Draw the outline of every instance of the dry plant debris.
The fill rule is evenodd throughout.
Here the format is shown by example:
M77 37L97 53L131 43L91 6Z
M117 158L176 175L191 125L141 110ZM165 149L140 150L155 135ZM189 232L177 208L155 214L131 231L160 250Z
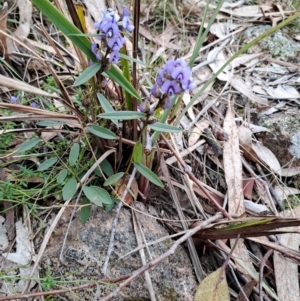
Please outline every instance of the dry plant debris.
M213 15L221 2L193 1L136 1L130 8L133 13L139 9L139 18L134 16L135 35L123 37L121 46L113 49L112 63L118 61L120 47L124 44L120 67L130 82L132 72L132 85L146 101L139 108L127 89L119 84L109 64L103 64L87 85L82 76L89 63L72 36L66 36L28 0L0 3L0 253L0 300L15 300L25 298L40 300L51 294L55 300L64 297L78 299L77 291L93 290L93 300L123 300L122 289L143 274L150 300L189 300L185 297L193 295L195 301L260 300L300 301L299 276L300 178L300 121L299 117L300 85L300 71L299 4L280 1L224 2L214 20ZM52 276L53 266L40 270L46 260L43 256L57 231L64 237L59 262L63 265L63 255L74 217L86 223L93 205L104 211L119 212L110 226L112 233L107 256L102 255L98 276L83 282L68 284ZM199 286L187 292L159 296L151 269L173 255L179 245L185 243ZM138 251L141 257L141 267L121 276L107 276L114 251L114 234L120 210L130 210L137 244L132 254ZM53 1L58 10L86 33L92 34L88 38L95 43L97 30L106 27L98 21L111 14L105 1L84 0L76 1ZM160 69L167 61L175 65L181 63L190 81L182 96L174 103L165 121L162 116L170 107L170 100L150 90L156 79L157 89L162 89L175 69ZM174 240L162 237L157 241L147 241L139 215L159 220ZM168 251L153 259L148 246L161 243L168 239ZM198 47L197 33L201 28L210 30L195 56L193 50ZM108 114L117 111L124 113L117 118L105 119L100 113ZM101 289L111 283L119 283L106 295L101 294ZM123 3L108 1L111 9L122 11ZM149 123L142 135L144 144L137 138L144 122ZM151 214L140 211L139 199L147 205ZM94 43L91 51L100 59L103 55ZM187 70L187 60L192 60L192 77ZM156 143L152 145L150 133L156 132ZM123 112L129 98L130 112ZM125 61L124 53L137 60ZM104 82L103 73L110 76L109 83ZM177 89L173 82L166 92ZM119 253L120 259L131 254ZM132 70L128 65L139 62ZM132 122L129 114L137 114Z

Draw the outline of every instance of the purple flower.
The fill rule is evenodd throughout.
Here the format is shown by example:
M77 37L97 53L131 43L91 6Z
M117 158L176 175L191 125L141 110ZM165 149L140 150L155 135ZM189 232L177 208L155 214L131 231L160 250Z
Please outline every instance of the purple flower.
M151 95L153 95L154 97L158 97L157 98L161 96L161 91L160 93L159 85L154 85L151 89Z
M105 33L106 34L108 30L112 25L113 24L118 22L120 18L118 14L113 11L113 10L109 8L106 12L101 12L103 16L101 22L96 22L94 25L95 28Z
M31 105L31 107L36 108L37 107L37 103L36 102L32 102Z
M12 103L16 104L20 103L18 102L19 98L24 96L24 92L19 93L15 98L15 96L11 96L10 99Z
M95 55L97 60L101 60L101 53L99 47L100 46L96 43L92 43L91 48L92 51Z
M129 15L130 13L128 9L127 8L123 8L123 15L122 24L124 29L130 32L134 30L134 26L131 24L130 23Z
M176 80L166 80L161 87L161 90L163 94L166 94L170 96L173 96L174 94L178 94L182 92L182 90L180 86Z
M118 50L113 50L115 51L112 51L109 58L109 62L117 64L119 61L120 55Z
M172 96L176 94L179 94L185 91L194 89L195 87L193 82L192 73L190 68L183 59L176 59L178 60L169 59L163 67L159 69L157 74L156 81L156 86L152 87L151 92L152 96L158 97L157 89L158 91L157 85L160 89L164 95Z
M107 43L110 49L112 49L114 51L119 51L122 47L125 42L125 39L123 38L119 35L118 36L114 36L111 38L107 39Z
M18 104L18 100L20 96L20 93L17 97L13 96L10 97L11 102L16 104L17 102Z

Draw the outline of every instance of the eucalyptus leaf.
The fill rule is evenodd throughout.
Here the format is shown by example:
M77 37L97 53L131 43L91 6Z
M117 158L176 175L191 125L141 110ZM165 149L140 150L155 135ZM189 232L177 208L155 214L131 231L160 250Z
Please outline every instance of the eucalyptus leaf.
M37 171L44 171L48 169L54 165L57 161L58 159L57 157L53 157L53 158L48 159L41 163L38 168Z
M77 183L76 179L72 178L68 180L68 181L63 188L62 192L63 200L65 201L72 198L75 194L77 190Z
M146 178L151 182L158 186L163 188L164 186L163 184L156 174L154 173L148 168L140 163L134 163L134 165L138 172L139 172Z
M18 147L18 152L21 153L22 153L35 147L41 140L40 138L34 138L29 140L28 140L21 144L19 148Z
M113 120L114 119L127 120L131 120L145 117L145 114L141 112L133 111L115 111L113 112L103 113L99 115L98 116L102 118L107 119Z
M87 127L90 133L91 133L99 137L106 139L111 139L109 140L115 139L118 137L111 131L101 126L90 124Z
M99 63L94 63L94 64L90 66L86 69L78 76L73 85L74 86L78 86L84 84L89 80L100 70L101 66L101 64Z
M111 185L115 183L120 179L123 177L124 173L125 172L120 172L118 173L117 173L111 176L105 181L103 185L106 186L107 186Z
M78 143L74 143L70 151L69 156L69 160L70 166L74 166L76 163L78 159L79 155L80 147Z
M175 126L169 125L164 123L156 122L156 123L149 125L149 128L156 131L170 133L177 133L182 131L181 129Z
M112 200L110 196L107 191L102 188L95 186L84 186L83 189L83 191L86 197L93 203L100 207L103 207L104 204L108 205L112 203Z

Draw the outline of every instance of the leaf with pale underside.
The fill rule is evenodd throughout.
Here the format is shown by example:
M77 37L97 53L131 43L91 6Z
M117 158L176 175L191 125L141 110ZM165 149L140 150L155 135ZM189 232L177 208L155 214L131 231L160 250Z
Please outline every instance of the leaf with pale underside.
M215 271L210 274L204 279L202 281L198 287L195 296L194 301L230 301L230 298L228 285L226 279L226 275L223 270L224 269L220 268L219 269Z

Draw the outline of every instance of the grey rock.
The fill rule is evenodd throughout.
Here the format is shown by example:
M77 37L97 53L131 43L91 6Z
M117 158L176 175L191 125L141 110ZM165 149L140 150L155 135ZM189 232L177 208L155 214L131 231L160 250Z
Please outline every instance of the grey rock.
M62 276L62 279L68 280L79 281L70 285L75 287L87 280L98 280L102 278L101 271L106 255L111 233L112 225L115 215L115 209L108 213L101 208L94 207L88 222L82 224L78 218L74 218L68 240L63 252L64 262L60 264L58 259L67 225L60 225L58 232L54 234L44 256L42 271L45 275L47 270L51 270L52 276ZM150 275L157 300L171 300L184 301L193 300L197 284L190 260L184 249L180 246L173 255L150 270ZM106 277L112 278L131 273L142 266L139 252L131 254L119 260L124 255L137 247L132 221L131 210L122 207L116 231L114 250L110 260ZM136 202L136 207L145 214L137 213L148 243L169 235L165 229L154 219L150 217L144 205ZM145 284L144 275L137 278L124 288L114 300L150 300L149 293ZM97 288L91 288L62 295L68 300L93 300ZM172 244L172 240L168 239L164 241L149 247L152 259L156 258L168 250ZM103 285L98 286L100 293L98 300L111 292L117 285ZM148 263L151 259L146 254Z

